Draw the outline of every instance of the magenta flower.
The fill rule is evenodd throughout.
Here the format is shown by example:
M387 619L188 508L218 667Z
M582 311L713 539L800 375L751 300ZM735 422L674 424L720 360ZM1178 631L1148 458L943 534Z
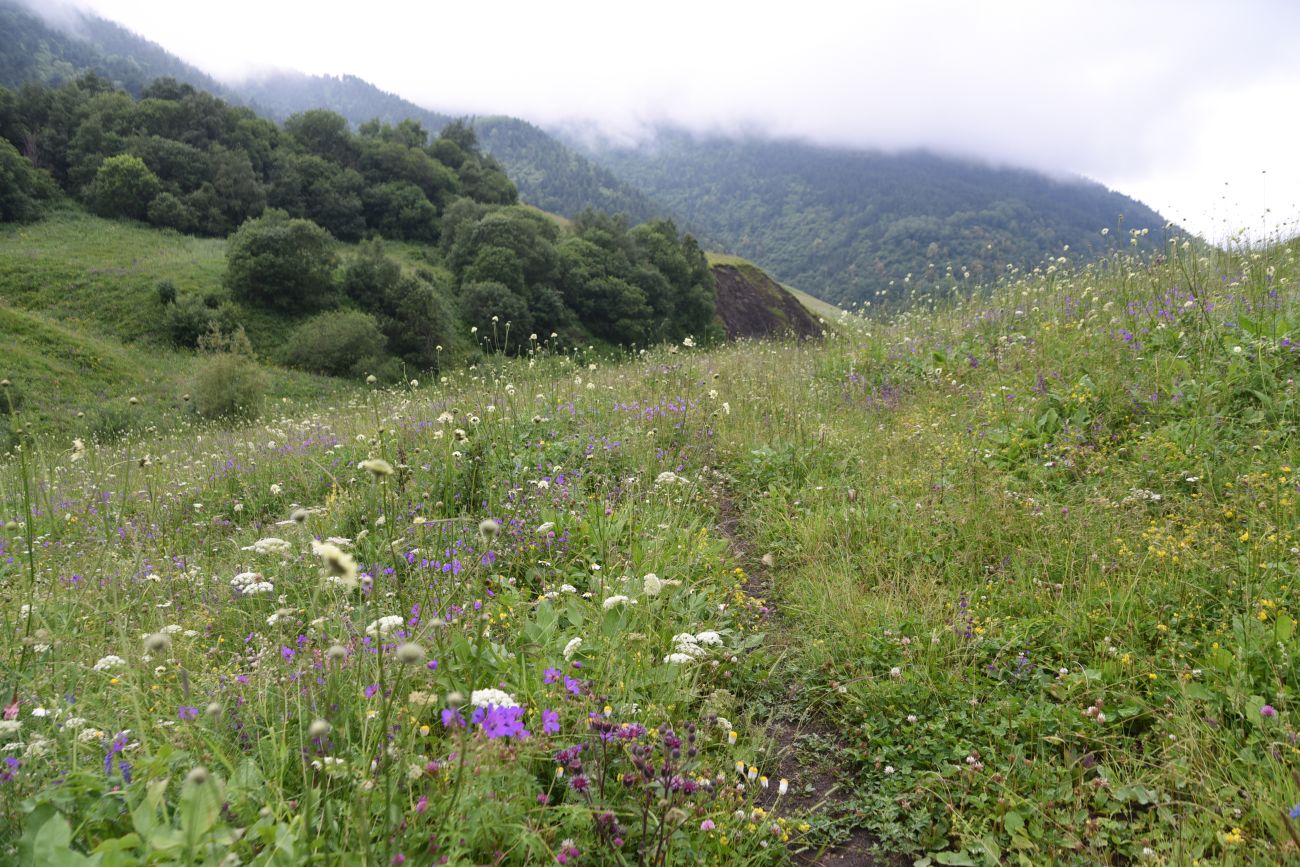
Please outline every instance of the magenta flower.
M1277 715L1276 709L1271 704L1265 704L1260 709L1260 715L1267 718L1271 718Z

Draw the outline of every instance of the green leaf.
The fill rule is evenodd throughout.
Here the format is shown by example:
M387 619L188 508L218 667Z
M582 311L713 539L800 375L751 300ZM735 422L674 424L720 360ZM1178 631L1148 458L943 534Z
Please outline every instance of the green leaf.
M1295 624L1291 617L1285 613L1280 613L1277 617L1274 624L1275 634L1276 640L1280 642L1288 642L1294 634Z
M1024 819L1017 812L1007 812L1003 818L1003 825L1005 830L1008 834L1013 836L1023 831L1024 827Z
M198 841L213 827L220 813L220 799L215 781L209 780L201 784L190 782L186 783L182 792L179 809L181 826L187 838L192 841Z
M933 854L933 859L936 863L947 865L961 865L961 867L978 867L978 863L972 857L961 851L946 851Z
M32 852L33 864L39 867L81 867L89 864L89 858L70 849L72 833L69 823L61 814L55 813L40 826L33 839Z

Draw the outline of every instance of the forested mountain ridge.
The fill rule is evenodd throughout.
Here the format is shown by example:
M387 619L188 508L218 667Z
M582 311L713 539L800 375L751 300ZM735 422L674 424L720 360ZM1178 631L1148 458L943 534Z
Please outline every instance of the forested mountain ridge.
M769 269L777 278L842 305L885 296L899 298L910 289L930 289L967 281L995 280L1008 266L1031 267L1070 248L1073 255L1091 256L1130 240L1129 230L1149 230L1137 236L1139 249L1158 249L1162 244L1167 220L1143 204L1085 179L1058 180L1030 170L996 167L921 151L894 153L821 147L799 142L752 138L698 138L682 131L665 130L650 144L636 149L584 145L593 157L711 239Z
M112 22L69 6L58 9L58 26L33 12L30 7L15 0L0 0L0 86L16 89L30 80L56 86L73 80L86 72L92 72L137 97L154 78L168 77L231 101L237 97L231 89L157 45Z

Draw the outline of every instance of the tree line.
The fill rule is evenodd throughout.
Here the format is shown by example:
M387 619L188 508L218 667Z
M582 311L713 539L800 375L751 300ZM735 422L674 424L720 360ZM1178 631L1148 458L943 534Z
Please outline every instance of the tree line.
M193 344L207 327L236 328L243 308L258 307L303 323L280 351L286 362L327 373L348 374L398 361L426 370L446 363L462 325L492 336L493 348L520 352L534 335L643 344L693 335L704 341L716 336L712 278L699 245L665 219L632 227L624 217L587 211L567 225L518 202L517 190L495 159L483 152L471 124L454 120L433 137L415 120L365 122L354 129L339 113L316 109L292 115L281 126L172 78L153 81L136 98L89 73L56 87L33 83L0 92L0 221L37 219L46 201L71 198L104 217L135 220L186 234L229 237L225 297L166 297L165 329L178 343ZM416 244L420 268L404 267L385 250L385 240ZM366 242L349 250L338 242Z

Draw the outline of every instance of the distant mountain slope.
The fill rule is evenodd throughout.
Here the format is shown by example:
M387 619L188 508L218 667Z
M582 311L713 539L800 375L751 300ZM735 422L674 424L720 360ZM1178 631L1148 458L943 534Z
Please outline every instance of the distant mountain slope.
M605 148L588 151L598 161L728 249L754 260L778 277L820 297L846 305L881 294L898 297L909 287L924 288L947 284L946 267L953 266L955 279L988 280L1002 273L1008 264L1032 267L1070 245L1072 255L1095 255L1111 245L1128 243L1115 230L1122 214L1124 229L1149 228L1139 245L1151 250L1161 245L1166 220L1147 206L1088 180L1061 181L1030 171L989 166L922 152L888 153L824 148L796 142L753 139L698 139L682 132L663 132L652 146L636 149Z
M9 0L0 0L0 85L15 89L33 79L55 86L87 72L93 72L113 82L135 96L154 78L171 77L228 100L234 100L234 93L214 79L153 43L112 22L70 7L59 9L60 27L50 24L26 5Z
M472 119L484 150L498 160L518 187L521 199L543 210L572 218L586 208L627 215L633 225L668 213L666 209L653 203L639 190L538 127L520 119L498 115ZM312 76L291 72L281 72L233 84L234 89L254 108L279 120L310 108L326 108L342 115L355 127L375 117L393 125L408 117L417 121L434 134L452 120L451 116L423 108L355 76Z
M483 148L500 161L516 184L523 199L545 210L571 217L587 208L626 215L631 223L640 223L657 216L669 216L668 209L654 202L636 187L619 179L613 172L587 158L541 129L525 121L505 116L492 116L474 120Z
M280 71L234 83L230 86L248 103L260 113L281 121L296 113L316 108L325 108L344 116L354 128L375 118L394 126L405 118L417 121L429 132L435 134L454 119L449 115L426 109L355 76L308 75L291 71Z

